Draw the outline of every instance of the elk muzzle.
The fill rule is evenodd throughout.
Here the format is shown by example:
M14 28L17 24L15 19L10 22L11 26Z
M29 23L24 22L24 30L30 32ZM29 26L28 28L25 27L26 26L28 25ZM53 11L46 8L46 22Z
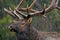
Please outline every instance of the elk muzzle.
M11 32L16 32L16 29L11 26L8 27Z

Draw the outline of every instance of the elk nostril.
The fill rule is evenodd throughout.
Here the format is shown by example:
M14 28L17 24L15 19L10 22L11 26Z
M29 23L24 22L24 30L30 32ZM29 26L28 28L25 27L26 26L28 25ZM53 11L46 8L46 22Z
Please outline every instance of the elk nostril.
M7 27L10 29L13 27L11 26Z
M14 31L13 30L12 26L10 26L8 27L10 31Z
M8 27L11 32L15 32L15 28L14 30L13 26L10 26Z

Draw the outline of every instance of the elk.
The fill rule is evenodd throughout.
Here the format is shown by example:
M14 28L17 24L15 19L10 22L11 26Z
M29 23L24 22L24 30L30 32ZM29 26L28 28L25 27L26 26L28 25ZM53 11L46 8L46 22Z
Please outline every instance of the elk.
M5 8L4 7L4 11L5 11L10 15L15 18L16 21L9 26L10 31L17 33L16 34L17 40L60 40L60 33L54 32L43 32L39 31L36 29L31 25L33 15L34 16L38 16L42 15L42 16L47 13L51 11L56 8L59 9L60 9L57 4L58 4L58 0L52 0L52 1L48 8L47 9L45 4L43 10L39 11L32 9L33 6L36 2L36 0L34 0L30 6L26 8L21 8L21 7L25 0L22 0L13 11L12 9L9 10ZM29 11L31 13L27 14L29 15L23 14L23 12L27 12ZM22 12L20 11L24 11ZM22 16L22 17L21 18L21 16Z

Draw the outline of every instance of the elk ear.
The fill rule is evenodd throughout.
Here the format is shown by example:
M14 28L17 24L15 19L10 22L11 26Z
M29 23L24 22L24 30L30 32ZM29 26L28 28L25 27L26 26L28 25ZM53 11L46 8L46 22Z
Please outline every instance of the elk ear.
M28 20L28 23L32 23L32 18L31 16Z

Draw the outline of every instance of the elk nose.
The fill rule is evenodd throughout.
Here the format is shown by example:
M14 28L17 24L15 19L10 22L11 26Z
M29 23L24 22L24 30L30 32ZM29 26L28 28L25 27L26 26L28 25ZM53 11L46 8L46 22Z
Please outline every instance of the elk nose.
M12 26L7 27L11 30L12 28Z
M15 29L11 26L8 27L11 32L14 32Z
M12 26L10 26L8 27L10 31L14 31L12 30Z

